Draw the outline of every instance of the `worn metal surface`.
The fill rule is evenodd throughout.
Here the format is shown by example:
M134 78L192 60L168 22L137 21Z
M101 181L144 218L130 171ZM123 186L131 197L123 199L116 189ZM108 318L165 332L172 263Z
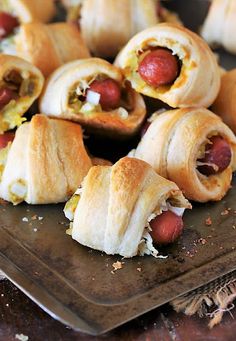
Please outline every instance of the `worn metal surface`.
M62 213L63 205L39 206L20 205L15 208L11 205L0 205L0 267L12 281L45 310L54 317L76 329L92 334L98 334L111 329L178 296L236 268L236 252L235 248L236 228L236 181L224 200L218 203L213 203L202 205L194 205L192 212L187 212L185 216L185 232L178 242L170 247L159 250L163 254L169 255L167 259L155 259L151 257L138 257L128 260L123 260L118 256L110 257L100 252L93 251L80 245L74 241L65 233L67 222ZM223 54L223 64L230 69L235 62L234 57ZM112 264L118 260L124 262L123 268L113 273ZM193 1L199 6L198 13L205 13L204 1ZM207 225L206 221L211 216L212 225ZM179 0L175 4L182 6ZM29 221L22 221L25 216ZM201 21L201 15L196 18ZM44 217L40 221L37 217Z
M183 235L177 243L168 248L163 248L160 252L168 255L168 259L155 259L151 257L137 257L124 261L123 268L112 274L112 264L118 260L122 261L121 257L113 256L108 256L100 252L94 251L80 245L65 234L66 227L61 205L47 206L33 206L22 205L15 207L10 205L0 207L1 218L0 231L0 267L10 279L45 310L55 317L77 329L93 334L101 333L127 321L132 318L164 303L183 293L199 286L215 278L236 268L235 264L236 254L235 246L236 230L236 221L235 184L223 201L217 203L195 206L192 212L188 212L185 216L185 230ZM206 226L206 220L210 215L212 222L211 226ZM24 217L28 218L28 222L21 221ZM35 215L44 219L36 219Z

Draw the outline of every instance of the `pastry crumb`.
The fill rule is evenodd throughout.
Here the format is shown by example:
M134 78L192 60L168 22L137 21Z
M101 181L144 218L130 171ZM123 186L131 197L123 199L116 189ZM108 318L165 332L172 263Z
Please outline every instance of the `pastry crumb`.
M137 271L141 272L143 270L139 267L138 266Z
M37 219L37 215L36 214L32 216L31 219L32 220L36 220Z
M118 262L114 262L112 265L114 269L110 272L113 274L114 274L114 272L118 270L123 268L123 266L124 262L116 261Z
M22 341L28 341L29 339L29 337L23 334L16 334L15 337L15 339Z
M207 240L205 238L201 238L197 241L203 245L207 243Z
M26 217L23 217L22 220L24 222L28 222L30 220Z
M223 216L229 214L229 210L227 209L225 209L225 210L221 212L222 217Z
M212 222L211 217L208 217L205 221L205 225L207 226L211 226L212 224Z

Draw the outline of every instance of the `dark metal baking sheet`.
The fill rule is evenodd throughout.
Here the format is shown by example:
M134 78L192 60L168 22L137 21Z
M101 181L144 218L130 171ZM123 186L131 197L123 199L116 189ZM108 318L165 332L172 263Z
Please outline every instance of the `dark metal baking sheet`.
M201 205L195 204L192 212L187 212L185 216L185 230L179 241L170 247L161 249L160 253L169 256L165 259L155 259L149 256L123 260L117 256L110 256L84 247L75 242L65 233L68 223L62 214L63 205L39 206L29 206L24 204L14 207L9 204L0 206L0 267L13 282L46 311L55 318L77 330L96 335L111 329L137 316L169 301L177 296L202 285L236 268L236 252L235 248L236 228L236 178L231 189L226 197L220 202ZM206 9L206 1L190 1L195 7L197 15L191 23L195 29L198 25ZM220 52L223 57L223 65L229 68L236 64L235 57ZM112 264L118 260L124 263L122 269L113 272ZM190 18L186 13L192 9L188 4L182 17ZM173 1L174 6L185 4L190 2Z

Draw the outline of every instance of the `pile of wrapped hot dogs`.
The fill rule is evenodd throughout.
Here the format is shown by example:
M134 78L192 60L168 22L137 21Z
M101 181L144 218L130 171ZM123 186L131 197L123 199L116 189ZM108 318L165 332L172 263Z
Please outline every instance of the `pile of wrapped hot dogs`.
M215 56L206 42L198 35L184 28L177 15L168 11L156 0L93 0L63 1L67 14L67 22L47 24L56 12L54 0L28 1L2 0L0 7L0 197L16 205L24 201L30 204L47 204L67 201L64 210L66 217L71 221L68 233L81 244L112 254L119 254L125 257L148 254L158 257L156 245L174 242L182 232L184 210L192 208L189 200L198 202L219 201L225 196L231 185L232 174L236 167L236 115L234 101L236 89L236 70L222 73ZM236 19L236 6L234 0L213 0L207 17L202 29L202 35L211 44L221 44L232 53L236 52L236 42L227 31ZM129 139L143 131L137 147L113 165L108 161L90 155L84 144L82 129L89 133L102 136L108 139ZM144 96L158 103L159 109L168 106L168 110L157 111L148 116ZM30 107L35 113L28 122L24 116ZM216 16L222 24L216 27L214 23Z

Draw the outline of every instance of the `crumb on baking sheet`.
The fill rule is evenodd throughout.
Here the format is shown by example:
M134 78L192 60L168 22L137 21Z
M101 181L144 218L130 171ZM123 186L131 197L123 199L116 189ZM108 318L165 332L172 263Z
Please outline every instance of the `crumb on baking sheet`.
M23 217L22 220L24 222L28 222L30 220L26 217Z
M204 238L199 238L198 241L198 243L201 243L203 245L207 243L207 240Z
M207 226L211 226L212 224L212 222L211 217L208 217L205 221L205 225Z
M123 266L124 262L116 261L118 262L114 262L112 265L114 269L110 272L113 274L116 273L114 272L123 268Z
M138 266L137 271L141 272L143 270L139 267Z
M221 214L222 216L227 215L229 214L229 210L227 209L225 209L225 210L221 212Z
M23 334L16 334L15 337L15 339L22 341L28 341L29 339L29 337Z

